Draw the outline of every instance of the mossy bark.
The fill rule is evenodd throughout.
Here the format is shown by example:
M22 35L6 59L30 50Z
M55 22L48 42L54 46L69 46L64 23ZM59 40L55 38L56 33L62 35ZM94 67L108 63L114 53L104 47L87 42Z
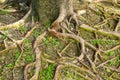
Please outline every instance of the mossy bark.
M59 0L35 0L34 4L35 3L34 5L35 9L35 10L38 15L39 20L41 24L45 24L49 22L53 22L58 16L59 12Z
M62 2L65 2L65 0L34 0L33 4L34 3L35 10L38 15L39 20L41 24L45 24L49 22L54 22L52 21L56 20L59 15L60 11L59 13L60 9L60 4L61 6ZM80 4L79 5L79 0L73 0L74 5L74 9L76 5L78 8Z

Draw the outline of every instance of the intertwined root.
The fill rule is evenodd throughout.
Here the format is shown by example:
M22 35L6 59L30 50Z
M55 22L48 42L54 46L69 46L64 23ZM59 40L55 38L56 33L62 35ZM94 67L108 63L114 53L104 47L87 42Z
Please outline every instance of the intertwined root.
M60 8L60 13L58 17L52 25L52 29L48 29L50 33L57 37L65 37L72 38L78 41L79 43L80 41L81 47L81 55L77 58L80 60L83 58L85 53L86 53L85 50L85 43L84 39L83 39L80 37L76 35L74 34L76 34L74 30L74 32L72 32L73 29L76 30L78 25L79 25L79 24L76 13L73 11L73 0L65 0L63 1L65 2L61 3ZM59 33L59 29L62 29L63 28L69 33L65 33L67 32L61 33L64 31L60 32ZM71 27L72 29L71 31L68 27ZM67 6L68 8L69 9L66 8ZM72 24L74 25L69 25ZM64 24L66 25L63 25Z
M88 60L93 71L94 72L91 72L94 76L96 80L103 80L99 74L98 74L97 70L96 66L97 67L95 63L90 57L87 53L88 53L87 48L88 47L92 49L96 52L95 55L95 62L98 54L99 56L100 54L100 52L106 53L107 52L95 47L86 41L81 37L78 35L71 29L68 27L73 27L73 26L75 27L79 25L79 24L76 13L73 10L72 4L70 7L69 5L69 11L65 10L65 7L63 8L64 5L63 4L60 11L60 15L59 16L52 25L52 28L47 30L49 31L49 32L55 36L59 38L59 37L70 38L74 39L80 43L80 47L81 51L80 49L81 52L79 56L77 56L76 60L77 60L76 62L83 60L85 57ZM120 37L119 33L109 32L103 31L101 30L99 31L98 32L102 34L105 33L104 35L108 35L106 36L112 35L117 38L120 38ZM90 29L90 31L92 30L94 32L98 30L94 29L94 28L87 26L89 25L82 24L81 27L82 28L89 31ZM58 75L60 68L58 67L61 67L61 64L59 64L56 70L55 76L54 79L57 80L58 80ZM65 30L64 29L66 30L64 31L60 31L59 29ZM74 24L74 23L76 24L71 26L70 24ZM114 49L110 49L110 51L112 50ZM77 29L75 28L74 28L75 30ZM64 61L63 63L65 63ZM94 74L95 72L95 76ZM90 80L89 78L88 80ZM68 12L70 13L67 13ZM72 65L72 62L71 63Z

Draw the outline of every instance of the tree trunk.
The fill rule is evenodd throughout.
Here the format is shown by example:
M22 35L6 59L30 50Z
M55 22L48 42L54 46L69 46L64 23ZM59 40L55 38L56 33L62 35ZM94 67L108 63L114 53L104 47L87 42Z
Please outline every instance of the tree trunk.
M33 0L35 1L34 4L36 6L34 6L39 18L39 20L41 24L45 24L49 22L53 22L56 18L57 20L57 18L62 11L60 9L62 8L67 11L64 12L68 14L68 13L72 14L71 13L73 9L71 5L73 5L73 2L77 4L79 3L79 0Z

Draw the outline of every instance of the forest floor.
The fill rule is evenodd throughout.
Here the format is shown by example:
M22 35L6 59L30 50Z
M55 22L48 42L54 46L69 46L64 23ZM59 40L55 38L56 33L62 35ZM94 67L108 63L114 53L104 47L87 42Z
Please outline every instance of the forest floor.
M47 32L48 27L51 27L51 23L50 22L46 22L44 26L39 24L35 17L35 21L34 23L33 16L29 17L23 25L22 24L20 20L24 20L24 15L26 15L29 10L27 9L24 11L13 11L16 10L14 6L8 6L3 9L0 9L0 80L36 80L33 78L37 78L39 80L54 80L52 79L59 80L120 80L120 10L119 5L117 5L110 3L91 3L87 5L87 8L80 10L77 12L81 12L85 10L86 12L78 16L79 24L76 29L73 23L70 23L68 27L66 29L64 26L63 32L68 33L72 36L74 37L72 38L59 37L55 37ZM82 38L85 44L83 44L78 40ZM20 25L15 25L14 23L19 21ZM66 21L61 22L66 26ZM82 53L82 48L86 51ZM11 26L8 24L12 24L12 26ZM83 46L80 45L82 44Z

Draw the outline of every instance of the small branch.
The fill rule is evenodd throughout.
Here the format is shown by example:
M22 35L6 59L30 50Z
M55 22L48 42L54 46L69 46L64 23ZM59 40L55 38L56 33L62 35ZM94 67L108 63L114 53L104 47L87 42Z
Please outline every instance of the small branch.
M116 50L120 48L120 45L118 45L108 50L104 51L104 53L108 53L112 51Z
M65 46L63 50L60 52L58 52L58 54L61 58L63 52L69 47L72 42L70 42L66 45L68 46Z
M102 67L105 68L109 69L116 72L120 73L120 69L112 68L113 67L108 67L103 65Z
M98 68L104 65L113 60L117 58L118 57L115 57L102 63L95 68Z

